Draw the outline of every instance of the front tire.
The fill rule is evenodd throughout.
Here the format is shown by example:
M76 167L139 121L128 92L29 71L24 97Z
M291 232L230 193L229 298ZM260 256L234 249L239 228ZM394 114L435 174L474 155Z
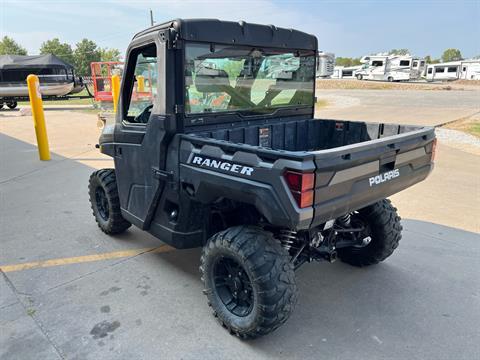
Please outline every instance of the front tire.
M121 214L120 204L116 181L115 170L113 169L103 169L95 172L90 176L89 185L89 194L92 211L98 225L103 232L110 235L122 233L130 227L131 223L124 219Z
M357 80L363 80L363 75L361 74L357 74L356 77Z
M219 322L232 333L242 338L255 338L269 333L275 330L287 320L293 310L297 300L297 290L293 265L290 261L290 256L273 237L270 233L256 227L246 226L236 226L220 232L211 237L203 249L200 269L201 275L209 305L212 307L214 316L218 318Z
M360 267L377 264L390 256L398 246L402 236L401 232L403 228L400 222L401 218L397 215L397 210L388 199L384 199L378 202L359 210L356 215L366 226L368 235L371 239L367 246L359 247L351 247L343 248L338 250L338 256L342 261L351 265Z

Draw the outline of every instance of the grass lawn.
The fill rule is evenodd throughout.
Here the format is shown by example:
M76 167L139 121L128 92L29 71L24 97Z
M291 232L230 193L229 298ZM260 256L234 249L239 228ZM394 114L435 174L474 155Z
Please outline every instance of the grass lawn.
M49 100L43 99L44 105L93 105L94 103L92 98L78 99L74 97L79 96L88 96L88 94L86 90L82 90L81 92L71 96L71 99L63 100ZM30 105L29 101L22 101L17 103L20 105L26 106Z
M466 132L467 133L480 138L480 117L472 117L474 118L469 118L457 121L454 122L446 125L445 128L450 129Z
M318 99L315 105L315 109L317 110L321 108L326 107L328 105L328 101L324 99Z
M473 124L470 129L470 132L474 135L478 137L480 137L480 123L475 123L477 124Z

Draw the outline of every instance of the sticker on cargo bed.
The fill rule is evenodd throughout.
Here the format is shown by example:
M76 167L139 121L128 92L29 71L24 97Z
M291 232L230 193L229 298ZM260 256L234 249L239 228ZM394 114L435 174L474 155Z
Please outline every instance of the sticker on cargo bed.
M268 127L264 127L266 128L260 128L259 131L259 146L268 148L271 147L270 134L270 128Z
M375 186L373 185L378 185L385 182L393 179L399 176L400 176L400 174L399 169L395 169L378 175L373 177L369 177L369 183L370 187Z
M254 168L237 164L230 162L197 155L194 155L190 162L190 164L213 169L217 169L233 173L244 175L251 176L254 171Z

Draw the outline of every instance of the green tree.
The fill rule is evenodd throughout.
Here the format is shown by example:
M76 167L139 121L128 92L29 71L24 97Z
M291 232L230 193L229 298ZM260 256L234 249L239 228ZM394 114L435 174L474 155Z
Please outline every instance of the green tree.
M100 51L100 55L101 61L120 61L121 54L119 50L115 48L101 48Z
M72 65L75 63L74 58L73 51L71 47L68 43L61 43L58 38L53 38L55 39L48 40L42 43L40 49L40 54L52 54L58 57L64 61Z
M7 36L4 36L0 41L0 55L27 55L27 52L25 48L24 48L13 39Z
M442 61L445 62L455 61L462 60L462 56L461 53L459 49L450 48L446 50L445 50L442 55Z
M74 53L74 59L76 71L78 75L83 76L87 76L91 74L90 67L91 62L101 61L101 49L99 49L95 42L84 38L76 44L76 47Z
M426 55L425 58L426 63L429 64L435 64L440 63L440 59L432 59L430 55Z
M337 57L336 56L335 63L338 66L350 67L353 66L360 65L361 63L359 58L338 57Z
M352 58L352 66L354 66L361 65L362 64L360 60L362 58Z
M393 49L389 51L389 55L406 55L410 54L410 52L409 50L404 48L405 49Z

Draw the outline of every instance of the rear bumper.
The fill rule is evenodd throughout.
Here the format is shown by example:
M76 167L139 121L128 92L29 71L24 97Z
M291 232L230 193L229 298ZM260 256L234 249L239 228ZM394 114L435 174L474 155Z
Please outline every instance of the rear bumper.
M374 128L371 136L372 140L330 150L317 152L315 162L317 167L316 176L314 211L311 227L315 227L327 221L377 202L409 187L425 179L433 169L432 154L435 137L434 128L423 128L409 132L399 133L402 127L393 124L392 128L393 136L379 136ZM384 124L383 135L388 130Z
M331 219L334 219L342 215L359 209L374 203L390 196L424 180L430 173L433 169L433 163L429 162L428 164L415 168L409 164L398 168L400 175L396 178L377 184L370 185L370 178L375 176L375 174L356 180L348 181L317 189L316 194L316 202L314 206L314 218L311 225L313 227L320 225Z

